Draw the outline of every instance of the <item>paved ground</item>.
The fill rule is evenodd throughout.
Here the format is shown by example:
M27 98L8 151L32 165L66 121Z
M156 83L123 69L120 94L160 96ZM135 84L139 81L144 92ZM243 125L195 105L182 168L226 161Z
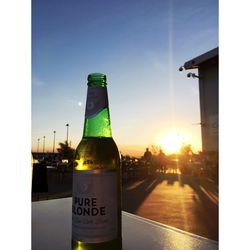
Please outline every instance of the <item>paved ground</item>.
M143 179L132 180L123 185L122 198L122 202L123 210L135 214L190 232L218 241L218 191L217 187L213 182L203 178L196 178L175 173L170 170L166 173L158 173ZM48 193L31 196L33 201L37 200L61 198L71 196L71 191L72 181L71 174L67 173L63 175L58 174L56 171L48 170Z
M215 240L218 240L218 191L215 185L210 181L203 179L195 179L190 176L182 176L181 174L169 173L157 173L155 175L145 179L128 184L123 187L123 210L178 228L190 232Z

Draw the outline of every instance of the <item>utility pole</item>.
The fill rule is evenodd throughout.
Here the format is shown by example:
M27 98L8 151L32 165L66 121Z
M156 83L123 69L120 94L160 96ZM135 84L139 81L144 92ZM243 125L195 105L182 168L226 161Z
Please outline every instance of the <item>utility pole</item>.
M67 129L67 133L66 140L68 146L68 136L69 124L66 124Z
M54 154L55 146L55 137L56 131L53 131L54 135L53 142L53 152Z
M37 154L39 151L39 146L40 138L38 138L37 141L38 141L37 148Z
M43 136L43 154L45 150L45 136Z

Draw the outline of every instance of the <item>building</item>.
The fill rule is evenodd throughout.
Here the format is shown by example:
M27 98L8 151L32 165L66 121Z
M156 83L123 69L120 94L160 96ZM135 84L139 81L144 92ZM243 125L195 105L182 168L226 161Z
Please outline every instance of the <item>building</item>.
M201 121L202 149L203 152L218 152L218 47L205 53L186 62L183 67L186 70L198 69L198 76L192 73L188 73L187 77L197 77L199 80L200 113Z

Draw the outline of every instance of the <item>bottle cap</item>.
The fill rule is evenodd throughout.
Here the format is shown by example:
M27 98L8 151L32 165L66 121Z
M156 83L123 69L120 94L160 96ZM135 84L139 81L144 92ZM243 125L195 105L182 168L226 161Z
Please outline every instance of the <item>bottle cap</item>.
M87 80L88 78L88 86L106 86L107 84L106 79L106 75L102 73L91 73L90 75L89 73Z

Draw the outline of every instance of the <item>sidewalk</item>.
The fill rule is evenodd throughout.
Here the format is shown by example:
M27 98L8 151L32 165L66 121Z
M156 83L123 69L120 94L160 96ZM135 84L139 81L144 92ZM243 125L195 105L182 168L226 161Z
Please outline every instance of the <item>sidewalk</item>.
M148 178L133 182L123 187L123 210L156 221L196 234L215 240L218 240L218 190L215 184L210 181L203 178L198 179L191 176L187 176L173 173L156 173L156 174Z

